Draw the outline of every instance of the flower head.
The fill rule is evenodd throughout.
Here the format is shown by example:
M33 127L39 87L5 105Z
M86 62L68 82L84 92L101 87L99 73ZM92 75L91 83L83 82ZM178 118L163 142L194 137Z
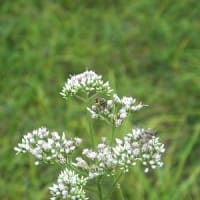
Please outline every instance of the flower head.
M68 169L63 170L58 177L57 182L50 187L49 188L51 196L52 194L51 200L67 199L68 200L86 200L88 199L85 194L85 192L83 189L87 182L87 178L80 176L73 171Z
M136 99L135 99L131 97L127 97L125 96L121 98L116 95L118 94L114 94L112 99L107 100L103 98L99 98L91 108L87 108L87 109L90 113L92 118L95 119L105 119L115 124L116 127L119 127L128 116L129 113L139 110L145 106L142 103L136 104Z
M38 165L40 161L54 161L63 164L66 162L67 155L72 153L80 144L82 140L79 138L75 138L70 140L66 139L64 132L61 137L57 132L50 132L45 128L44 127L32 131L31 133L28 133L22 138L22 142L18 144L19 145L13 149L18 153L24 153L28 152L32 154L37 160L34 164Z
M130 167L131 166L135 165L139 160L145 168L145 172L149 172L149 169L154 169L163 165L163 162L161 161L161 157L165 150L164 146L165 145L161 143L160 144L158 136L157 138L152 131L143 129L135 128L137 129L132 129L132 132L127 134L123 139L116 139L116 144L113 148L113 151L118 164L122 170L128 171Z
M100 175L105 174L109 175L110 171L111 171L116 168L116 160L114 157L114 155L112 149L109 145L106 144L106 139L104 138L102 138L102 143L98 144L97 147L96 152L95 150L87 149L83 149L82 153L84 157L84 159L79 157L75 160L78 162L74 163L74 166L78 167L88 172L88 178L91 179Z
M63 88L61 93L60 93L63 97L67 99L68 97L73 96L79 93L80 92L88 94L94 93L98 93L108 95L112 92L112 90L109 84L109 82L104 82L101 75L98 75L94 72L90 70L91 71L86 71L82 73L72 76L68 79L67 80Z

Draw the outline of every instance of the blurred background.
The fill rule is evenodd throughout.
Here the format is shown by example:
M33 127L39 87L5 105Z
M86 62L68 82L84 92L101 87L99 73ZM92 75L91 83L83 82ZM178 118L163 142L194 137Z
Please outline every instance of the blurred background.
M45 0L41 1L35 0L0 0L0 137L0 200L45 200L49 199L48 188L55 180L58 174L58 170L51 167L43 166L35 167L33 158L29 156L15 156L14 147L25 133L41 126L46 126L51 130L65 131L69 135L84 136L87 126L84 107L77 102L72 100L67 103L58 95L68 75L82 72L86 69L91 69L104 76L104 80L109 80L120 96L124 95L136 97L140 101L151 106L134 114L118 134L123 134L134 125L156 130L167 149L164 158L164 167L147 175L139 168L134 168L131 173L124 177L121 181L125 199L130 200L198 200L200 196L200 122L200 104L198 96L200 92L200 1L194 0L150 0L95 0L75 0ZM97 126L99 135L105 135L109 132L105 126ZM114 193L112 199L119 199Z

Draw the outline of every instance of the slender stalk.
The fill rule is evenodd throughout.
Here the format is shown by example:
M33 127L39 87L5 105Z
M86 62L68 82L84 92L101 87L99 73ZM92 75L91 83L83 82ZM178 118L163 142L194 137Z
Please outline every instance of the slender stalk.
M95 147L95 141L93 129L92 122L91 118L89 113L87 112L88 127L88 131L91 142L91 145L94 150ZM103 200L102 197L102 190L100 182L100 180L101 179L97 178L96 183L98 192L99 200ZM88 104L85 106L89 106L90 101L91 97L90 98L88 93L86 99L88 100L84 101Z
M112 127L111 138L111 142L110 143L112 147L114 139L115 133L115 123L113 118L112 123ZM114 105L113 113L115 113L116 109Z
M83 97L76 95L75 97L81 101L86 102L86 101Z
M121 189L120 183L118 183L116 189L117 187L117 191L120 198L120 200L125 200L124 195L123 197L123 193Z
M99 197L99 200L103 200L102 188L101 187L101 182L100 178L97 178L97 185Z
M87 113L88 119L88 123L89 125L88 129L89 135L91 142L92 148L96 147L95 146L95 141L93 132L92 121L91 121L89 113Z
M88 129L88 131L91 142L92 147L94 150L95 145L95 141L94 136L92 123L91 118L88 112L87 112L88 126L89 124ZM89 106L90 100L88 93L86 99L87 99L86 103L87 103L86 107Z
M89 97L89 100L93 99L97 97L98 97L99 94L97 93Z
M97 193L97 190L93 188L87 186L86 188L85 186L85 190L87 190L89 192L93 193Z
M113 121L112 125L111 138L111 142L110 143L112 147L114 139L115 133L115 126Z

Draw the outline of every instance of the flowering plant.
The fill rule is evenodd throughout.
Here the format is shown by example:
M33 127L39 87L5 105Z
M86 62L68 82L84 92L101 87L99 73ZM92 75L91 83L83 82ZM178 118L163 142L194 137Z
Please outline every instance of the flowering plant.
M80 74L72 76L67 80L62 90L61 95L67 100L72 96L76 97L82 101L87 103L87 108L89 124L89 132L91 140L91 144L89 148L81 148L82 138L67 138L64 132L62 135L55 131L51 132L44 127L34 130L24 135L21 142L14 148L17 153L24 153L28 152L34 156L36 160L34 164L38 165L41 163L49 163L61 166L63 169L58 177L57 182L49 187L51 196L51 200L65 199L70 200L84 200L89 199L92 192L90 184L94 180L96 186L99 200L105 200L109 198L115 187L120 191L123 200L123 197L119 182L120 177L124 174L128 172L131 168L139 163L144 167L144 172L147 173L150 169L154 169L162 166L163 164L161 157L165 149L164 144L160 143L154 132L148 129L134 128L122 138L115 137L115 129L123 124L128 115L136 111L141 109L145 106L141 103L137 103L136 99L129 97L124 97L120 98L113 90L110 86L109 82L104 82L101 76L92 71L86 71ZM94 120L103 120L111 126L112 130L109 138L102 137L100 143L97 145L91 122ZM112 189L110 193L104 195L101 182L109 177L113 177ZM89 102L93 102L92 106Z

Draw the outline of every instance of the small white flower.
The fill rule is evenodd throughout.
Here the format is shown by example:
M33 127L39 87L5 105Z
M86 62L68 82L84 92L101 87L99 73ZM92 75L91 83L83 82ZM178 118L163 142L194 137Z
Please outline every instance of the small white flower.
M108 106L111 107L113 103L113 101L112 100L108 100L107 103Z
M84 149L82 153L82 154L86 156L92 160L94 160L96 158L97 154L93 151L88 149Z
M115 95L114 93L113 98L114 102L117 103L121 103L121 100L116 93Z
M149 168L145 168L144 172L147 173L149 172Z
M119 118L124 119L126 118L128 114L127 113L127 112L123 110L124 111L120 111Z
M118 127L122 124L122 119L116 119L115 122L115 126Z
M88 166L87 162L80 157L77 157L76 159L76 163L74 163L74 166L84 169L88 169Z
M39 165L39 161L36 161L35 164L36 166Z

